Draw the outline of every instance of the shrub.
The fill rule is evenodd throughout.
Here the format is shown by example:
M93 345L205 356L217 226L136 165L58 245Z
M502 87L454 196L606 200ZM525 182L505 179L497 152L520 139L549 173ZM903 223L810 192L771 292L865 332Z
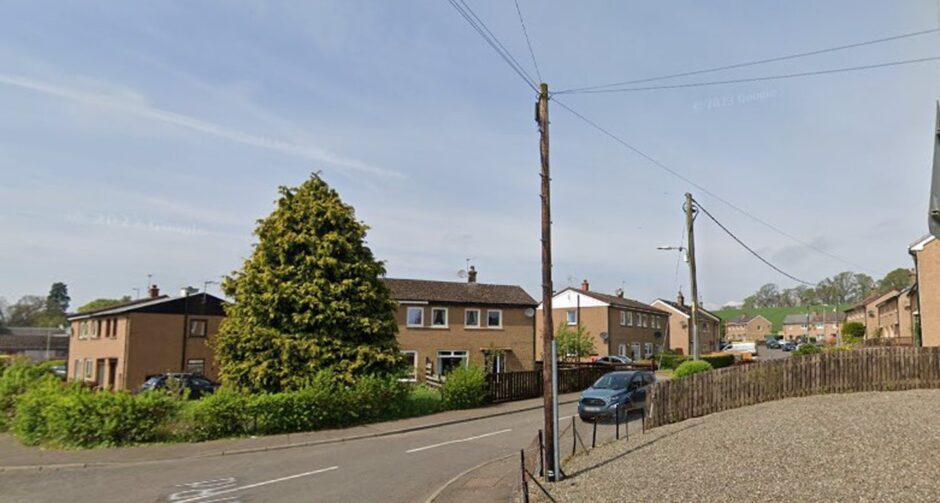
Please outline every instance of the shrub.
M826 352L832 352L849 351L853 350L853 347L849 345L844 344L842 345L836 345L830 346L825 349Z
M856 343L861 342L864 338L866 330L865 325L859 322L852 321L845 323L842 327L841 332L843 336L843 340L847 343Z
M212 394L197 401L187 403L183 410L183 420L188 424L183 428L188 430L188 437L197 440L206 440L232 436L239 436L249 434L254 425L254 419L249 406L249 395L242 394L223 387Z
M664 351L655 355L653 359L657 362L658 368L665 369L675 369L682 363L687 360L687 357L671 351Z
M730 353L714 353L716 354L702 355L700 360L707 362L715 369L731 366L735 363L735 355Z
M0 375L0 431L6 430L13 415L16 397L25 393L32 387L50 379L57 379L50 373L48 364L35 364L22 360L12 360Z
M797 349L792 352L793 355L800 356L820 353L824 350L814 344L801 344Z
M402 417L414 417L432 414L443 411L443 404L440 391L421 385L414 385L411 389L403 407Z
M694 374L712 370L712 365L703 360L690 360L684 362L677 367L674 373L674 378L683 378Z
M443 404L448 409L465 409L479 406L486 402L486 386L485 374L482 368L477 366L458 366L447 375L441 390Z

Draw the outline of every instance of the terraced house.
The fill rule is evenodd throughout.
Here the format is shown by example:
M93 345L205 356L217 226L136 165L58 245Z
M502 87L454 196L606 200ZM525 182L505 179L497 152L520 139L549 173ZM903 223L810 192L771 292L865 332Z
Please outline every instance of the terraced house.
M442 376L455 366L472 364L486 367L489 372L502 372L534 369L535 326L534 321L536 302L520 286L476 283L477 271L471 266L466 283L407 279L384 279L398 305L396 316L398 327L397 339L401 350L407 356L410 370L408 380L424 381L428 376Z
M755 342L762 339L773 332L772 326L772 322L762 315L750 315L744 314L725 322L725 336L728 341L744 341Z
M668 348L681 354L689 355L692 353L691 306L686 304L684 296L679 292L676 302L663 299L657 299L650 305L669 313ZM705 353L717 351L720 345L720 318L703 308L699 307L698 312L698 332L700 352Z
M669 313L648 304L624 297L620 289L613 295L591 291L587 279L579 289L569 287L553 295L553 320L557 330L560 325L575 328L580 325L589 333L592 343L589 359L610 355L626 356L636 360L648 358L665 348L668 341ZM538 342L536 346L536 359L542 361L542 317L540 313L536 320L536 330Z
M217 334L219 325L224 317L223 300L211 295L200 293L176 297L161 295L157 287L153 285L147 298L69 317L71 331L68 356L68 380L89 382L101 388L121 390L134 390L144 383L149 375L171 372L192 372L216 380L218 375L212 352L207 342Z
M820 342L835 342L839 336L841 328L846 319L846 312L821 311L809 313L787 315L783 322L783 335L786 340L792 340L802 337L808 337Z

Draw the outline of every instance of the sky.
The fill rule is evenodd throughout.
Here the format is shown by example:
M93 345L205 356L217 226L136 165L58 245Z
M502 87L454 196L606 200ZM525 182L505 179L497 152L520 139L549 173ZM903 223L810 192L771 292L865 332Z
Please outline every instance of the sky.
M540 291L538 130L533 119L535 94L444 0L275 2L68 2L5 1L0 27L0 296L12 302L26 294L45 295L53 281L66 281L75 307L97 297L137 296L151 279L167 293L217 280L237 269L252 250L254 222L271 212L279 185L296 186L318 171L370 227L367 242L390 276L457 281L468 260L479 270L479 282L521 285L536 298ZM704 193L603 135L555 104L550 104L554 275L556 290L589 279L592 289L648 301L688 290L688 270L677 254L655 248L683 242L683 194L687 191L747 244L788 273L812 283L847 269L878 277L895 268L913 266L905 248L925 232L940 62L936 62L793 79L624 93L558 95L559 100L713 194ZM554 91L693 70L791 54L936 28L939 14L934 0L653 1L581 2L518 0L541 75ZM699 217L695 228L700 295L711 306L740 300L765 283L796 285L750 255L711 222ZM933 34L829 54L682 78L663 83L687 83L820 70L940 55L940 34ZM528 72L536 74L513 1L465 0ZM795 241L746 216L745 212L799 239Z

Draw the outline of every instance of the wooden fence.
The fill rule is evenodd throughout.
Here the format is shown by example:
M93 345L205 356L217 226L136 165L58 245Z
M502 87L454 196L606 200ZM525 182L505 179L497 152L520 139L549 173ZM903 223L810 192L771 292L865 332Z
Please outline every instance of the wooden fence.
M798 356L719 369L694 375L684 378L658 382L651 386L647 396L646 413L646 426L651 428L717 412L779 399L830 393L842 393L868 391L891 391L924 388L940 388L940 347L881 347Z
M914 341L913 337L895 337L891 338L883 337L881 338L877 338L867 339L862 342L863 346L868 347L883 347L906 346L914 346Z
M499 402L534 398L542 396L542 374L540 370L491 374L487 376L488 397L491 402ZM633 370L638 367L624 366L596 365L585 365L558 369L558 393L565 393L581 391L587 388L603 375L614 370Z

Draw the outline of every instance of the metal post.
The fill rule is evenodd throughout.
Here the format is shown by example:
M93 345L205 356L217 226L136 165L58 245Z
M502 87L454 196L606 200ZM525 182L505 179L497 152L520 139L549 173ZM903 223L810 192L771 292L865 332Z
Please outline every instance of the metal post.
M578 435L576 429L576 422L575 417L572 416L572 429L573 435L572 456L576 454L577 443Z
M528 503L529 499L527 479L525 465L525 460L524 449L521 449L520 452L521 470L522 484L522 488L523 502Z
M618 405L615 412L616 417L616 421L615 430L616 431L615 436L616 440L620 440L620 406L618 403Z
M559 427L558 423L559 419L558 404L558 379L557 356L557 346L556 341L552 340L552 345L551 349L552 355L552 412L553 434L552 450L553 456L553 468L555 476L554 481L561 480L562 475L560 469L560 464L559 453L557 447L559 443Z
M542 432L541 428L538 433L539 455L539 475L544 478L545 477L544 460L543 430Z
M592 449L595 448L596 444L597 424L597 420L598 416L594 416L593 424L592 441Z

